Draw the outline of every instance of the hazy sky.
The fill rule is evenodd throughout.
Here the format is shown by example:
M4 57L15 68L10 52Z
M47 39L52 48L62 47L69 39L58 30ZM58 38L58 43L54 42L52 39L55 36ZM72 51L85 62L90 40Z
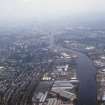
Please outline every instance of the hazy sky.
M36 19L36 17L40 19L45 19L53 17L60 17L66 15L75 15L73 16L78 15L89 14L105 12L105 0L0 0L0 20L20 20L25 19L23 20L29 19L35 17Z

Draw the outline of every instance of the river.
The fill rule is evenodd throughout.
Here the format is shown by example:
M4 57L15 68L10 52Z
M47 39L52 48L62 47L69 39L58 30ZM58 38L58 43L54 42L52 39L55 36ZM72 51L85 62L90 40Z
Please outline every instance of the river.
M78 78L80 82L80 90L79 90L80 92L79 105L96 105L96 69L92 61L85 53L82 49L73 49L69 50L68 48L57 47L60 49L58 50L70 52L74 53L78 55L78 57L76 61L77 65L76 64L77 74Z
M79 105L96 105L96 69L93 64L91 60L84 54L79 52L75 52L79 55L79 57L76 62L77 64L77 73L80 83L80 96Z

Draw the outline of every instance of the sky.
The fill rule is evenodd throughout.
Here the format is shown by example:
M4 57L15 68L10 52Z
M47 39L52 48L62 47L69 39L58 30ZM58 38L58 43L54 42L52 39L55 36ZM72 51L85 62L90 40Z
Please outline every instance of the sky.
M13 21L22 20L30 20L28 19L34 18L46 20L52 18L59 18L68 15L74 16L87 14L104 13L105 11L105 0L0 0L0 21L6 21L15 20Z

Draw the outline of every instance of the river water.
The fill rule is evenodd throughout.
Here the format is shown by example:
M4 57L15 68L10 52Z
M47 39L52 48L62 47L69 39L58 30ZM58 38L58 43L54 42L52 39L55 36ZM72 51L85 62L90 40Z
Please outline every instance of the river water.
M95 79L96 75L96 69L93 64L91 60L84 54L83 53L75 52L78 53L79 57L76 62L77 62L77 74L80 81L80 96L79 105L96 105L96 77Z
M77 71L77 75L80 82L80 95L79 98L80 96L79 104L77 105L96 105L96 68L94 67L94 63L93 65L91 58L90 60L89 57L84 53L81 52L85 52L83 50L79 49L72 49L70 50L66 48L59 47L59 49L66 51L70 52L69 51L78 55L78 59L76 60L77 66L76 65Z

